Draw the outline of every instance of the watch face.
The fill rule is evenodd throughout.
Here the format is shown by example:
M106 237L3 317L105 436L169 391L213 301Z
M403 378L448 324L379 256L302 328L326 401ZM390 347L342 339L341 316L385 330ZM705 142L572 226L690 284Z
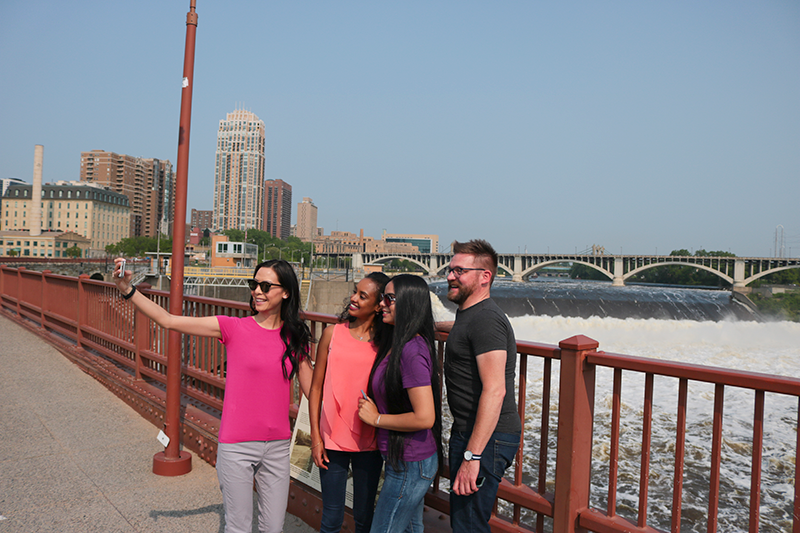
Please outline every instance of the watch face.
M464 453L464 459L467 461L471 461L473 457L473 455L471 451L467 450Z

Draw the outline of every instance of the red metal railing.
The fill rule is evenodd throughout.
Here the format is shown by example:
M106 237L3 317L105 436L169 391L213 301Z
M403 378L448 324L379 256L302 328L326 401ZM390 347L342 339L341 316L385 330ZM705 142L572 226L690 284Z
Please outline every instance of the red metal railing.
M733 519L748 523L748 532L761 530L762 495L781 491L763 483L765 409L777 397L791 399L790 407L772 415L792 424L793 441L778 443L786 450L779 460L783 484L794 485L792 501L779 502L786 516L765 529L800 532L799 466L796 459L800 443L800 379L598 352L598 342L579 335L555 345L519 342L518 402L524 435L514 464L501 484L492 528L497 532L550 531L647 532L662 531L718 531L720 503L731 498L719 485L731 486L722 469L738 480L748 480L746 494L726 504L726 513L734 506ZM110 283L4 267L0 267L0 304L5 315L36 327L49 342L60 343L88 370L157 425L161 420L157 412L166 377L166 332L135 311ZM186 401L184 444L209 462L215 462L216 436L225 383L225 354L223 346L215 340L184 335L182 350L182 392ZM725 393L738 397L752 393L753 419L738 423L753 429L747 443L740 443L725 427ZM248 304L186 296L183 308L185 315L204 316L219 314L242 316L249 314ZM436 482L425 503L445 513L449 510L448 496ZM313 333L318 338L324 324L336 321L334 316L306 313ZM691 413L705 397L712 405L710 415L699 421ZM168 293L140 287L140 291L167 308ZM665 413L664 402L670 403L671 393L663 394L664 385L676 394L674 415ZM698 454L708 461L708 475L696 475ZM438 335L438 352L442 356L447 335ZM623 391L623 377L635 386ZM743 463L741 449L749 449L749 458ZM705 487L698 501L697 483ZM630 408L641 398L641 410ZM737 449L735 460L730 460L731 449ZM695 387L710 387L695 395ZM671 455L668 468L662 457ZM694 439L687 451L687 437ZM692 494L685 490L690 481Z

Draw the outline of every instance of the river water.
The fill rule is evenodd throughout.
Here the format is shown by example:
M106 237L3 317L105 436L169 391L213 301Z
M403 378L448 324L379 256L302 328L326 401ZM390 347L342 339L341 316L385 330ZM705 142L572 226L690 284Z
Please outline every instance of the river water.
M800 324L788 322L757 322L723 291L647 287L611 287L609 283L536 280L528 283L496 282L491 293L509 316L518 339L553 344L580 333L598 341L602 351L789 376L800 377ZM765 410L761 506L761 532L790 531L794 490L795 455L798 400L781 395L767 394ZM719 523L718 531L747 531L754 393L729 387L725 391ZM690 381L681 531L706 532L714 386ZM655 378L648 525L669 531L671 511L678 381L670 378ZM636 522L643 399L643 376L627 372L623 374L622 409L617 514ZM595 413L591 506L605 510L607 493L612 371L598 368ZM541 414L541 364L529 361L525 456L534 458L524 465L527 483L535 484L539 447L538 436ZM554 365L550 426L548 480L555 474L558 364ZM431 283L437 320L453 319L455 307L444 299L444 282Z

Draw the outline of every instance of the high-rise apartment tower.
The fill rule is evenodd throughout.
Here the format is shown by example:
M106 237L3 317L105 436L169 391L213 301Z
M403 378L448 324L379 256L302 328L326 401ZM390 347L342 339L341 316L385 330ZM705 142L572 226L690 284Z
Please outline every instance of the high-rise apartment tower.
M214 210L213 230L218 231L229 229L245 230L251 228L261 229L263 222L263 200L265 155L265 125L254 113L243 110L236 110L219 122L215 169Z
M279 179L265 181L264 203L264 217L263 230L284 241L288 239L291 230L292 188L289 184Z
M80 180L100 185L128 197L131 209L130 237L142 236L155 237L159 232L168 235L172 233L174 209L175 176L172 165L169 160L148 159L98 150L81 153Z
M297 210L296 236L300 239L305 242L313 241L317 234L317 208L313 203L312 199L308 197L304 197L302 202L298 203Z

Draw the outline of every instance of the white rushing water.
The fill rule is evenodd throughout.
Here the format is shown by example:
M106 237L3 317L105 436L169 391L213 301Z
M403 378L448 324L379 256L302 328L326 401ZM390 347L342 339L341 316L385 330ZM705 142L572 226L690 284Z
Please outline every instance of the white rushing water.
M598 341L602 351L794 377L800 377L800 324L787 322L764 323L731 321L713 322L709 321L522 316L510 318L518 340L555 344L579 333ZM761 531L791 531L791 503L794 496L795 449L797 436L797 399L775 394L767 394L765 410L761 505ZM747 531L754 396L750 391L728 387L725 391L719 522L718 531ZM706 532L714 394L713 385L690 382L687 427L681 531ZM671 513L677 403L677 379L655 377L648 525L668 531ZM639 495L638 483L641 458L641 425L643 401L643 376L626 372L623 376L622 409L617 513L635 522ZM598 368L593 440L592 506L605 511L607 494L612 371ZM530 360L528 375L529 386L526 404L526 425L525 456L533 459L524 466L528 483L535 483L539 450L538 438L541 413L541 365ZM556 444L558 367L555 363L549 426L548 490L552 490ZM434 309L437 320L452 320L453 315L434 297Z

